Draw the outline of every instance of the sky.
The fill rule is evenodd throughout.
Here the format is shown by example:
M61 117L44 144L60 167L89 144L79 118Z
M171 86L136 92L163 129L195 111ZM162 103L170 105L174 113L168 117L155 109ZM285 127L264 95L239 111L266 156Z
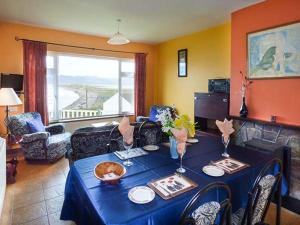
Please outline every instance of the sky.
M119 64L118 60L114 59L108 59L88 57L70 56L58 56L59 60L58 59L59 64L58 66L59 70L59 74L73 76L96 76L100 78L118 78L119 70ZM134 61L129 62L127 61L121 63L122 72L134 72ZM53 56L47 56L47 68L53 68L54 64L54 60Z

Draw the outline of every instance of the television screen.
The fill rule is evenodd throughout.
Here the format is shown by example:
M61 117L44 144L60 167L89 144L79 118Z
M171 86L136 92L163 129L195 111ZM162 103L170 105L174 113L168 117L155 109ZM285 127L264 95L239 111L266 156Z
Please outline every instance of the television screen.
M17 74L1 74L0 79L0 87L3 88L13 88L15 92L19 92L23 91L23 75Z

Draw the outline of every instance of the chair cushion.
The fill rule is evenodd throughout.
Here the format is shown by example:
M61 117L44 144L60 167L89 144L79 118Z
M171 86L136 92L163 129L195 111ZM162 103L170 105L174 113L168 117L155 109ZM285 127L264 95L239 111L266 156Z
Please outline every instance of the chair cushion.
M214 201L210 201L212 202L208 202L200 206L192 213L192 217L195 221L196 225L213 225L215 221L221 207L219 203Z
M245 209L243 208L238 209L235 213L232 214L232 224L235 225L241 225L242 220L245 212Z
M48 145L51 145L66 141L69 142L70 140L71 134L68 132L66 132L61 134L51 135L48 139Z
M156 122L157 120L156 116L158 113L157 107L151 107L150 113L149 120L153 122Z
M31 134L32 133L41 132L45 132L45 127L42 122L40 117L36 117L38 118L33 118L29 120L26 121L26 123Z
M263 214L267 205L268 199L269 198L273 187L275 183L276 179L273 175L266 175L260 180L259 185L261 188L261 192L258 198L257 205L255 209L254 208L252 224L255 224L261 221Z

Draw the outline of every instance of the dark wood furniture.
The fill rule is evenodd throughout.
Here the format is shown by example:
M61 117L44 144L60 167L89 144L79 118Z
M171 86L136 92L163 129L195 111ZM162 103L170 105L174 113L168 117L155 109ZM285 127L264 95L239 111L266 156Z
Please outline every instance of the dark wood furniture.
M225 93L194 93L194 110L195 122L197 122L197 127L195 128L202 130L202 131L213 132L213 133L217 132L217 128L215 126L215 120L224 120L229 114L229 94Z

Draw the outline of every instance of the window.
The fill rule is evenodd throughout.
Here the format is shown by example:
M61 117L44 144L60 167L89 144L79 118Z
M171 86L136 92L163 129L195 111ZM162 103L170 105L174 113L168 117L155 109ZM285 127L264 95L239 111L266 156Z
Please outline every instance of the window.
M48 109L50 121L66 119L89 117L95 117L109 115L117 115L125 113L134 113L134 60L92 56L85 56L70 54L64 54L48 52L47 59L47 73Z

